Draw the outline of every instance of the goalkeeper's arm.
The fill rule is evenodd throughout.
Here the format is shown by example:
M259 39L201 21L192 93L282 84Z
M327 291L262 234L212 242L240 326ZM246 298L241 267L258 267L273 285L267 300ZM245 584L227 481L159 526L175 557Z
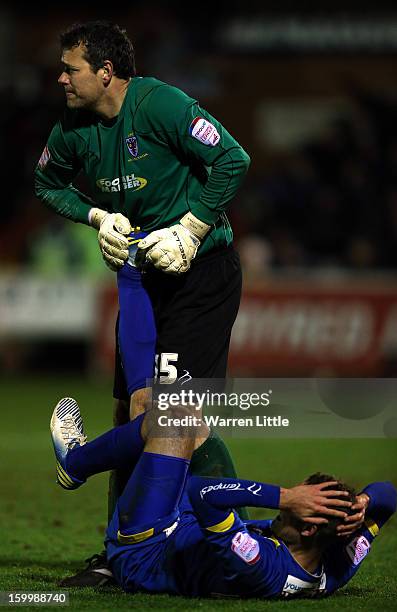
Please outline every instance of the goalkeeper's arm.
M36 196L47 206L57 213L71 220L93 226L98 232L98 239L103 257L108 266L113 270L118 269L128 257L128 244L126 236L130 233L132 229L128 219L119 213L114 214L98 208L93 200L74 187L72 182L81 170L81 165L77 157L74 153L72 143L68 141L67 135L71 131L65 131L62 122L58 122L53 129L35 170L34 183Z
M120 213L111 213L95 207L93 200L72 186L71 181L76 173L71 166L59 160L55 162L50 158L46 167L41 169L38 165L35 172L35 194L43 203L57 213L71 220L89 225L98 230L98 240L103 257L107 265L113 270L117 270L128 257L128 244L126 236L130 233L132 228L128 219Z
M111 213L95 207L93 201L87 196L76 189L71 185L61 188L48 185L48 179L44 180L40 173L36 171L35 184L35 191L38 198L57 213L74 221L90 225L98 230L98 240L105 263L113 270L120 268L128 257L128 245L127 236L132 230L129 220L120 213Z

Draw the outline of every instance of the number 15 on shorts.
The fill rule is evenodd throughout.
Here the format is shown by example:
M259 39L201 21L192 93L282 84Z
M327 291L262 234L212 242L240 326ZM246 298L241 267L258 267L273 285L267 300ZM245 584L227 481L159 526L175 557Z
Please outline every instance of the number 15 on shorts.
M160 384L173 384L178 378L178 371L176 365L178 358L178 353L163 353L155 355L155 378L159 380Z

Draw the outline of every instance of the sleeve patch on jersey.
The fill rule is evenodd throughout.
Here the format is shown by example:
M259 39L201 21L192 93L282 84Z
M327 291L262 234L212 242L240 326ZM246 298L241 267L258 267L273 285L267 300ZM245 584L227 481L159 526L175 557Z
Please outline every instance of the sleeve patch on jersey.
M38 162L38 165L41 171L43 171L51 158L51 155L47 146L45 146L43 151Z
M351 541L346 547L346 551L352 563L356 566L360 564L361 562L369 552L371 547L369 542L365 536L358 536Z
M260 553L259 542L253 538L246 532L238 532L233 538L231 546L232 551L242 559L248 564L252 565L256 563L260 558Z
M210 146L216 146L220 140L220 136L214 125L207 120L202 117L196 117L192 122L189 129L189 134L204 144Z

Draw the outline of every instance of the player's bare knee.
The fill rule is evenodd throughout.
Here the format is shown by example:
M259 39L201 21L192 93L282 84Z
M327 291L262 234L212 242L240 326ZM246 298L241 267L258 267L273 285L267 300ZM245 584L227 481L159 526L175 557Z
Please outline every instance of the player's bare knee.
M190 459L195 448L197 433L199 427L191 408L184 406L175 406L164 412L157 409L153 409L146 413L142 430L145 441L145 451L187 459Z
M173 433L176 437L191 437L196 435L196 429L201 418L200 415L200 411L196 411L194 406L177 405L169 408L164 414L165 418L164 421L172 436Z
M200 411L196 411L193 406L178 405L170 407L165 411L160 410L154 406L151 410L147 411L143 423L142 432L144 439L153 438L161 438L185 440L195 443L197 436L206 436L205 431L203 434L203 423Z
M148 388L138 389L132 393L130 400L130 405L129 409L130 415L130 420L132 420L150 409L152 404L152 389L148 387Z

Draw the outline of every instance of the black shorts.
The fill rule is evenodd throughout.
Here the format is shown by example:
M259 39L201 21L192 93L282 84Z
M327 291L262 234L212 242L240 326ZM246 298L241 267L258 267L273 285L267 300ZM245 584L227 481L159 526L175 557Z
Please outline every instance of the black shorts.
M145 274L143 283L152 302L157 331L156 356L156 374L162 384L172 379L225 378L226 373L231 331L239 309L242 280L239 256L232 246L213 251L194 261L190 270L181 276L171 276L154 269ZM115 376L113 394L116 399L129 399L117 346L116 351ZM116 345L118 335L116 330Z

